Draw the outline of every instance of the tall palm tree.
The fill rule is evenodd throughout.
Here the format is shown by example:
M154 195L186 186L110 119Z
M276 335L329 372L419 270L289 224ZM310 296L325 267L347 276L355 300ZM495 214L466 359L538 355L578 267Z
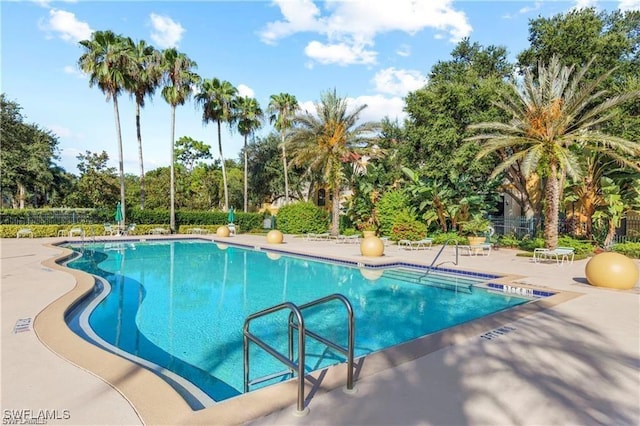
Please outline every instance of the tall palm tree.
M164 49L162 53L161 67L163 71L164 85L162 91L162 95L166 102L171 105L171 134L170 157L170 230L175 234L175 148L175 110L178 105L183 105L191 95L192 91L192 87L200 81L200 77L192 70L197 68L197 64L186 55L177 51L175 48Z
M269 115L269 120L271 124L275 123L275 128L280 132L285 186L285 203L289 203L289 192L288 173L287 158L285 145L285 136L288 129L290 129L293 123L293 119L299 107L298 101L295 96L287 93L281 93L277 95L271 95L267 111Z
M113 100L119 160L120 199L123 215L123 223L125 219L125 186L123 162L123 148L118 103L118 97L126 84L127 75L126 71L129 66L131 60L126 40L121 36L108 31L96 31L91 35L91 39L79 41L85 52L79 57L78 64L80 69L89 75L90 88L97 84L100 89L106 96L106 101Z
M341 185L345 178L345 164L355 157L354 154L363 154L372 148L378 132L381 128L380 123L372 122L357 123L360 114L368 105L361 105L348 112L348 100L338 97L335 90L322 94L320 102L316 104L317 115L307 112L295 116L294 122L295 126L287 142L292 157L292 163L301 166L306 166L313 172L320 172L332 192L332 224L331 233L335 235L339 234L340 193Z
M160 85L162 74L160 67L160 63L161 57L159 52L152 46L141 40L136 44L131 38L127 38L128 49L130 50L132 58L132 62L127 72L127 80L126 89L135 100L136 104L136 127L138 146L138 152L140 171L140 208L144 209L145 197L143 151L142 144L140 118L141 110L145 105L145 98L153 96L157 87Z
M215 121L217 125L218 145L222 168L224 192L224 210L227 211L229 207L228 185L226 171L221 139L221 126L223 122L228 124L230 128L235 121L235 111L237 100L237 89L230 82L214 78L212 79L204 79L201 84L199 93L195 97L197 103L202 105L203 109L203 122Z
M245 96L238 99L237 107L238 131L244 138L244 212L248 212L248 162L247 139L254 131L261 127L264 114L256 99Z
M468 140L480 140L485 142L478 154L480 158L504 148L509 149L514 153L495 168L493 176L497 175L517 161L521 161L524 174L540 173L544 180L545 216L544 237L547 248L556 248L558 240L558 223L561 183L565 175L577 179L583 175L578 157L582 152L595 150L606 153L617 152L616 157L636 168L631 159L627 162L624 157L640 155L640 144L607 134L599 130L600 125L609 120L615 115L615 108L625 102L640 97L640 92L634 91L611 97L606 96L606 91L597 89L609 76L613 69L593 80L586 80L585 76L592 61L574 72L574 68L563 66L555 56L547 66L539 63L537 79L531 69L527 71L521 86L514 86L514 91L504 94L502 100L496 105L512 117L509 123L490 122L471 125L471 129L491 132L473 136Z

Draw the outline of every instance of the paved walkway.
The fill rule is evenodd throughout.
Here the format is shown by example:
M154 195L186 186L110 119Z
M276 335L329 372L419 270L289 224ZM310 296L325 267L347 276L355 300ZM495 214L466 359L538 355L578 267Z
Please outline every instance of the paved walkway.
M590 287L584 279L585 259L571 265L533 264L530 259L516 256L514 250L500 249L487 257L461 256L459 268L522 275L520 282L553 289L577 292L583 295L548 309L506 324L510 332L478 335L415 360L358 380L358 394L346 395L340 389L318 394L311 400L309 416L295 418L290 407L253 421L254 425L307 424L346 425L515 425L556 425L577 424L640 425L640 290L619 291ZM33 414L45 409L49 416L48 424L87 425L131 425L144 423L139 415L150 407L134 407L116 388L90 373L77 367L48 349L27 324L26 331L14 333L14 326L21 319L34 319L45 307L76 285L71 275L44 266L40 263L62 251L44 245L61 239L47 239L1 239L2 353L1 399L4 419L30 409ZM356 245L331 242L310 242L287 236L283 249L363 260ZM389 246L383 259L430 263L438 249L409 251ZM240 235L229 241L255 245L264 244L264 237ZM186 418L183 423L219 423L201 411L198 417ZM441 259L454 260L454 252L447 247ZM158 410L164 401L157 400Z

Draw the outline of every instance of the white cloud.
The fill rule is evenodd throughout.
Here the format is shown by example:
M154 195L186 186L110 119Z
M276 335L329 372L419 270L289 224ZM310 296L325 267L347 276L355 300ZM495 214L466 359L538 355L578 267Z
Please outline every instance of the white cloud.
M54 33L67 42L76 43L81 40L89 39L93 31L86 22L79 21L73 13L62 10L50 9L48 19L41 19L38 25L41 30Z
M384 118L387 117L393 121L397 119L402 122L408 115L403 111L405 103L401 97L387 97L380 95L375 95L371 96L360 96L355 98L349 97L346 98L348 106L346 111L351 111L355 108L364 105L368 106L360 112L360 122L375 121L380 121ZM299 102L301 112L302 110L312 114L316 114L315 102L310 101Z
M594 7L597 5L597 0L575 0L575 2L574 9L578 9Z
M410 46L406 44L402 44L396 51L395 53L400 56L405 57L407 57L411 55L411 48Z
M619 9L623 11L632 11L630 10L640 11L640 0L620 0L619 3Z
M85 78L85 74L76 67L68 65L63 68L63 73L75 76L79 78Z
M326 44L316 41L311 41L305 48L305 54L309 57L321 64L330 64L334 63L339 65L364 64L375 64L377 52L367 49L363 45L359 46L346 43Z
M252 98L256 95L255 94L254 90L249 87L248 86L243 84L239 84L237 87L238 93L239 96Z
M152 12L150 15L151 24L153 29L150 36L154 43L156 43L162 49L166 48L177 47L182 38L182 36L185 31L181 24L174 21L169 17L158 15Z
M373 78L373 81L375 85L375 90L380 93L398 96L404 96L409 92L419 89L426 84L426 77L414 70L409 70L395 69L394 67L390 67L377 72Z
M351 64L367 64L374 63L376 54L372 49L376 35L387 32L398 31L414 34L427 28L431 28L448 35L450 41L456 42L470 34L472 29L464 12L453 9L451 0L432 0L428 1L396 0L392 2L384 0L354 0L350 1L328 0L323 3L325 15L312 0L275 0L274 4L279 7L284 19L268 23L260 35L263 42L271 44L282 38L301 32L313 32L323 35L327 38L326 42L313 41L304 49L307 54L316 54L311 58L328 63Z

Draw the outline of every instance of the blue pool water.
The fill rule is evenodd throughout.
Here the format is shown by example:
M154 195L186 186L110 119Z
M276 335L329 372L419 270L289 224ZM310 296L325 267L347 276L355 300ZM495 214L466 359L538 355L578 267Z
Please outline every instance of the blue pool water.
M353 304L356 327L356 356L373 352L512 307L529 300L517 295L500 294L473 285L488 280L433 272L416 284L423 272L401 268L363 273L359 268L231 246L222 249L210 241L164 241L85 245L80 251L84 254L66 265L102 277L109 294L97 303L88 316L91 333L80 331L78 316L84 311L77 308L67 321L84 337L148 361L187 379L214 400L218 401L240 394L243 388L243 322L248 315L285 301L302 304L333 293L342 293ZM305 311L306 327L346 347L347 338L345 307L337 302ZM251 332L286 353L287 311L254 320ZM308 371L344 361L344 357L308 338L306 367ZM251 353L252 378L283 370L283 365L252 344ZM167 379L177 387L184 386Z

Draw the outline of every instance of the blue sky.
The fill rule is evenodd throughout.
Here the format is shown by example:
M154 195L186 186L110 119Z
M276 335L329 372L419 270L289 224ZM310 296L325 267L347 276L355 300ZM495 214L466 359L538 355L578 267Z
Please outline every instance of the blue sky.
M512 59L528 45L528 21L539 16L550 17L577 7L595 7L599 9L640 9L640 0L600 1L595 0L547 1L354 0L344 1L283 0L269 1L1 1L1 91L20 104L27 119L53 131L60 140L60 166L76 174L77 154L88 150L94 152L108 151L113 166L118 161L113 106L98 89L89 87L88 78L78 70L77 61L83 51L77 41L89 38L92 31L108 29L136 40L143 39L158 48L176 47L198 63L197 72L204 78L218 78L230 81L244 95L254 96L266 110L270 95L285 92L295 95L303 107L309 109L324 91L335 89L353 105L368 104L361 118L375 120L385 117L403 119L403 96L423 85L432 66L439 60L448 60L456 42L465 36L485 46L492 44L506 46ZM142 133L146 171L169 164L170 108L158 92L142 111ZM217 156L216 124L203 125L201 110L191 101L177 109L176 137L189 136L212 146L212 153ZM119 98L125 173L139 174L134 104L126 94ZM226 158L237 158L243 142L237 133L224 132L223 149ZM257 135L267 134L273 128L266 122Z

